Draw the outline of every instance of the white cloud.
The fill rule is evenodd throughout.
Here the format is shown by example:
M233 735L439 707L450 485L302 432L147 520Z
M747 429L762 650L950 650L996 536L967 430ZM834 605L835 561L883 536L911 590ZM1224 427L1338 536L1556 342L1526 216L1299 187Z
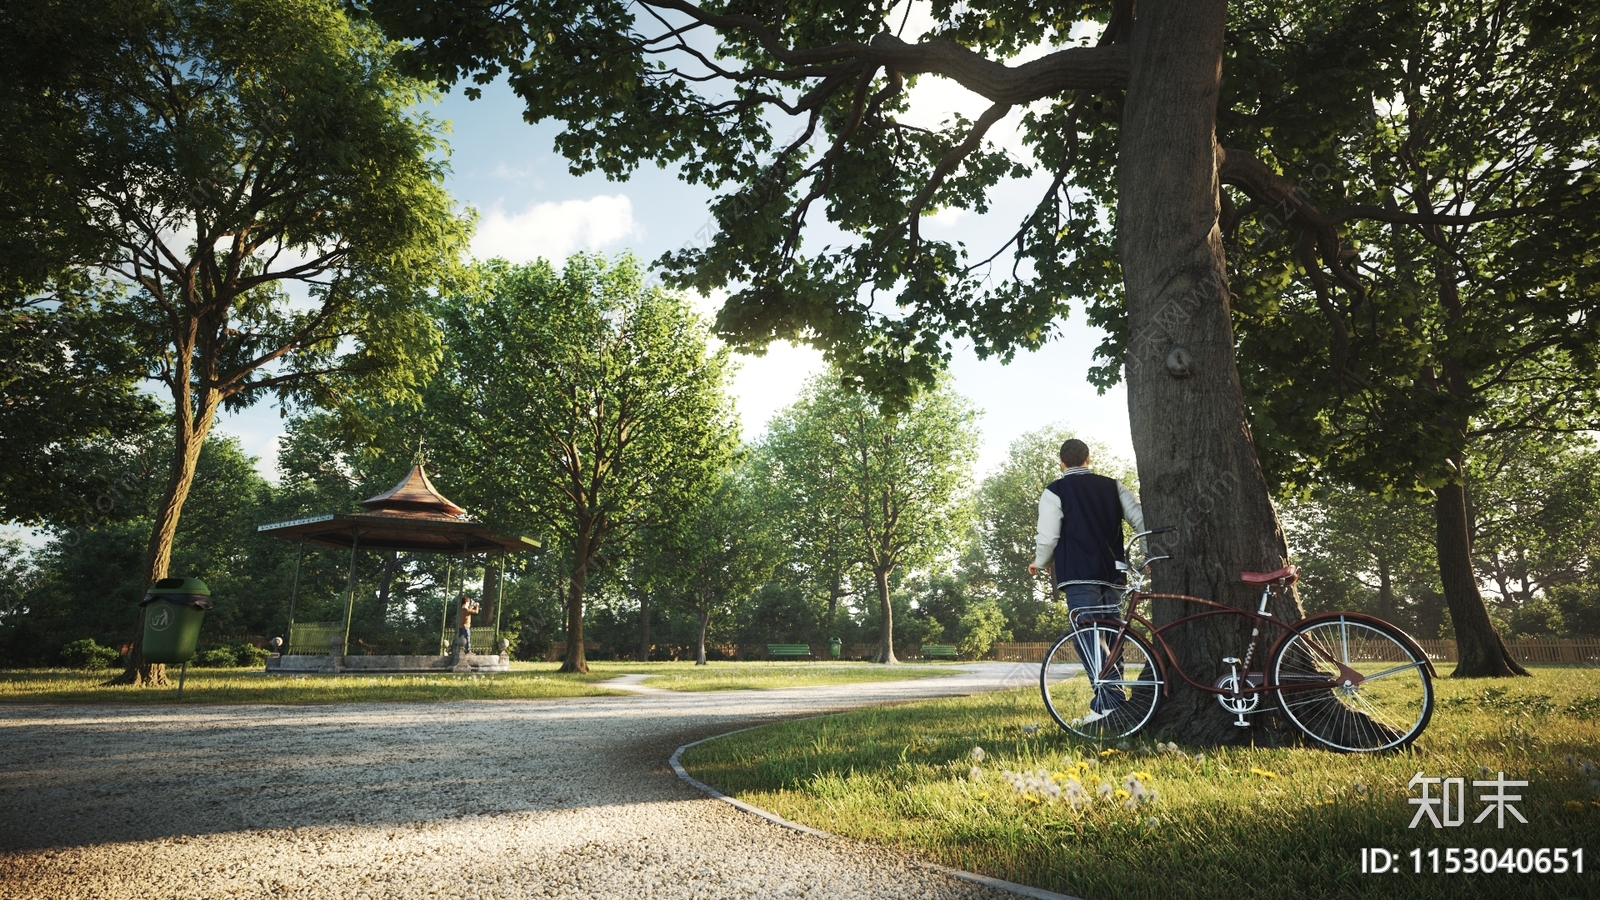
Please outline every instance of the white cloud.
M626 194L596 196L589 199L539 203L520 212L508 214L497 205L484 214L472 245L473 253L480 258L500 257L515 263L527 262L539 257L558 263L575 251L608 249L628 240L642 237L642 229L634 217L632 202Z

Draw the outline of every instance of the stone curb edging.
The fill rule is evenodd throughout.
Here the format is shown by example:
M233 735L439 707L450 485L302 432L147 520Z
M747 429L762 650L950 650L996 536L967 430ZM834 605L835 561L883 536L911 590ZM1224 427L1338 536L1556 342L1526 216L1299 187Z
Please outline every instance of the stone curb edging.
M701 739L678 747L669 759L670 766L680 779L711 797L784 828L822 838L836 837L830 833L792 822L776 814L729 796L691 776L682 765L680 759L684 752L703 743L762 727L758 724ZM917 866L959 879L1037 900L1081 900L1073 896L964 871L913 858L909 860Z

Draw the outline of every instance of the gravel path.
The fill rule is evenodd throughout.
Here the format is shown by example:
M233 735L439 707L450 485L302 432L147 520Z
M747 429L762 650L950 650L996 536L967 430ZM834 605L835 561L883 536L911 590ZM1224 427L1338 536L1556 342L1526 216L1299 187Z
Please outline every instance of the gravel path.
M821 838L785 830L706 797L675 777L666 762L678 745L761 721L891 701L970 693L1031 682L1034 667L987 663L951 677L762 692L648 693L625 697L532 701L475 701L465 679L460 703L285 707L184 707L0 706L0 897L7 898L511 898L531 897L984 898L1010 896L920 867L903 855L838 838Z

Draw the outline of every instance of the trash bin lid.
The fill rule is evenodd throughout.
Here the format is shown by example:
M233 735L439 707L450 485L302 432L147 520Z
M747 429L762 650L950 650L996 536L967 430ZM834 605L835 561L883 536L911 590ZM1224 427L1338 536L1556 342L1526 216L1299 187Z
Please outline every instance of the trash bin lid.
M157 580L149 589L147 593L153 595L163 595L180 594L209 596L209 589L201 579L193 577L174 577Z
M154 583L138 603L142 607L156 600L162 600L179 605L195 607L204 610L212 609L214 604L210 597L208 588L202 580L192 577L175 577L162 579Z

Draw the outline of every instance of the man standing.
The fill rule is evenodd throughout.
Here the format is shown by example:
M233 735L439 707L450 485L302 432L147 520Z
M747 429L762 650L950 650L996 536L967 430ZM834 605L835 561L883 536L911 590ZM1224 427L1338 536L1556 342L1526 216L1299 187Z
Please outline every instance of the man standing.
M1089 607L1116 606L1122 593L1116 586L1125 584L1125 576L1115 565L1125 560L1121 521L1129 521L1136 533L1144 530L1142 509L1131 491L1114 479L1092 473L1089 468L1090 452L1086 442L1070 438L1060 448L1061 477L1047 486L1039 498L1035 560L1029 567L1029 574L1036 576L1053 562L1053 574L1057 588L1064 590L1071 613ZM1085 724L1107 716L1127 698L1119 686L1100 687L1090 704L1091 713L1077 724ZM1087 670L1103 668L1090 662L1104 659L1103 648L1075 647ZM1120 658L1106 674L1121 680Z
M463 593L460 597L458 613L458 631L457 644L462 655L471 654L470 641L470 626L472 616L480 611L481 607L469 594Z

